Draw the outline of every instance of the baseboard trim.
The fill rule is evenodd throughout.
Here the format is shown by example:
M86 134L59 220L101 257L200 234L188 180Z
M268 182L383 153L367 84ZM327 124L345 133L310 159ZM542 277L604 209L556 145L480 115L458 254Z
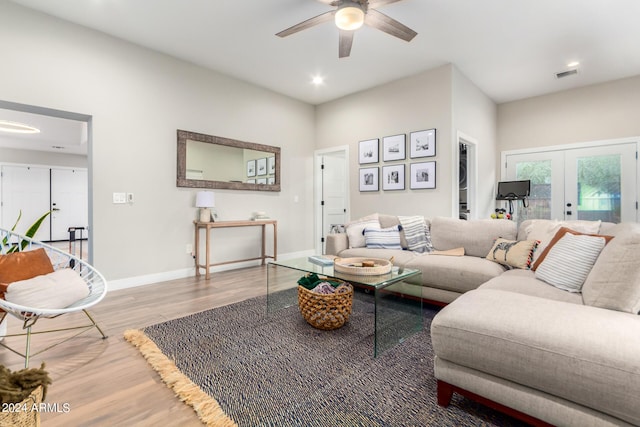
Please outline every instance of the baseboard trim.
M195 267L188 268L170 271L114 280L107 280L108 290L114 291L142 286L173 280L181 279L195 276ZM256 260L223 265L211 267L210 270L212 273L259 266L262 261ZM315 250L307 250L303 251L293 252L278 255L278 260L284 260L311 256L315 254Z

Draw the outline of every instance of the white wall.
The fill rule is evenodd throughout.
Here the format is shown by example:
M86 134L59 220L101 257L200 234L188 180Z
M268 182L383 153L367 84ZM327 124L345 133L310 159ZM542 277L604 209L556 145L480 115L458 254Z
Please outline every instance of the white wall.
M471 213L471 218L488 218L495 208L495 183L499 174L496 157L497 143L496 129L497 121L497 105L456 68L452 66L453 72L453 82L452 86L453 100L453 127L456 132L461 132L465 135L474 139L477 143L475 150L477 166L475 180L476 191L475 196L475 204ZM453 147L457 150L457 141L453 141ZM457 188L455 180L453 187Z
M498 106L498 151L512 150L621 138L640 135L639 109L640 105L640 76L628 78L502 104Z
M309 105L93 31L21 7L6 1L0 1L0 45L4 54L0 71L0 93L3 100L90 115L93 121L92 162L94 264L109 280L140 277L161 273L180 274L192 273L193 260L185 251L186 244L193 242L193 221L197 213L194 204L195 190L176 188L176 128L282 147L282 192L276 193L216 190L216 201L221 219L248 219L253 211L263 210L279 221L278 251L284 254L313 248L312 159L314 144L314 108ZM217 237L213 257L219 261L258 253L258 229L222 230ZM134 205L113 205L112 192L131 192L136 196Z
M316 109L316 140L318 149L348 145L350 162L349 169L351 186L350 193L351 208L350 217L354 219L375 212L406 215L419 214L430 216L451 216L452 181L450 172L452 135L452 110L451 99L452 65L447 65L426 72L320 105ZM409 152L405 161L407 179L405 191L359 192L358 141L379 138L382 145L382 137L405 133L409 139L409 132L422 130L437 128L437 142L436 157L421 160L437 160L437 189L409 190ZM380 154L380 163L363 165L365 167L385 165Z

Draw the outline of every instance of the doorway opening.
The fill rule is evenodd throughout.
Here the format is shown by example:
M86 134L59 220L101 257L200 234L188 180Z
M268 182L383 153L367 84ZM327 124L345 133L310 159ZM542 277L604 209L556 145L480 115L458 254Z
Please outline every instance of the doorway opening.
M453 213L457 212L459 218L465 220L471 219L476 217L476 173L476 152L477 144L476 140L458 131L457 136L458 144L454 157L457 173L458 186L454 188L454 200Z
M18 134L0 131L1 174L0 179L0 227L12 229L20 212L22 216L15 232L23 233L38 218L47 211L51 212L35 236L37 240L55 242L56 246L74 253L91 263L93 254L91 234L92 221L91 154L91 116L82 114L0 100L0 120L29 124L39 129L39 133L27 134Z
M348 219L349 195L349 159L347 145L323 150L319 150L315 152L315 227L315 249L317 254L325 254L325 242L327 234L343 231L343 227Z

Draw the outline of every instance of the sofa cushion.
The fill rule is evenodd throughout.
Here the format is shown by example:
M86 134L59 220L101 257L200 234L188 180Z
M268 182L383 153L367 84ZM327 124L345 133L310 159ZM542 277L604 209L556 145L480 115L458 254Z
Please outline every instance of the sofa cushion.
M597 261L582 288L583 297L585 304L603 308L628 312L636 314L640 313L640 224L634 223L622 223L609 230L615 237L602 251Z
M464 294L439 312L432 321L431 334L434 351L438 358L544 392L608 414L633 424L640 424L640 406L637 399L640 394L640 366L637 361L640 350L640 317L631 314L533 297L512 292L489 289L479 289Z
M352 248L365 247L366 245L365 239L363 234L363 230L368 226L380 228L380 224L377 213L356 220L351 222L346 225L346 232L348 236L349 243L349 247Z
M425 254L416 256L406 263L406 268L421 269L423 285L460 293L475 289L483 283L505 272L505 267L497 263L492 262L484 258L465 256L449 256L429 254Z
M565 233L563 237L551 248L543 261L536 269L536 277L561 289L571 292L580 292L584 282L605 245L605 239L600 236L594 236L579 234Z
M462 247L465 249L465 254L477 257L485 257L493 245L494 239L501 238L515 240L516 236L516 226L514 222L509 220L502 220L488 219L467 221L453 218L437 217L431 221L431 240L436 250L447 250Z
M365 227L363 232L365 239L365 247L373 249L392 249L403 250L400 241L400 234L401 226L396 225L388 228L382 228L370 226Z
M517 269L507 271L503 274L481 285L478 289L490 289L501 290L553 300L560 301L582 305L583 301L582 296L578 293L567 292L557 288L535 277L535 272L529 270Z
M527 240L521 241L498 238L487 255L486 258L491 261L517 268L524 269L529 269L531 265L532 257L538 242L534 240Z

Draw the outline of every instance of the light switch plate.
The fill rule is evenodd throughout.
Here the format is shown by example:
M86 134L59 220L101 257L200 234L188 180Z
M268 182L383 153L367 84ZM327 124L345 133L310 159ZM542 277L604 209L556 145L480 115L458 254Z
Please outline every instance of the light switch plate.
M114 192L113 195L113 203L116 204L123 204L127 202L127 200L126 193L118 193Z

